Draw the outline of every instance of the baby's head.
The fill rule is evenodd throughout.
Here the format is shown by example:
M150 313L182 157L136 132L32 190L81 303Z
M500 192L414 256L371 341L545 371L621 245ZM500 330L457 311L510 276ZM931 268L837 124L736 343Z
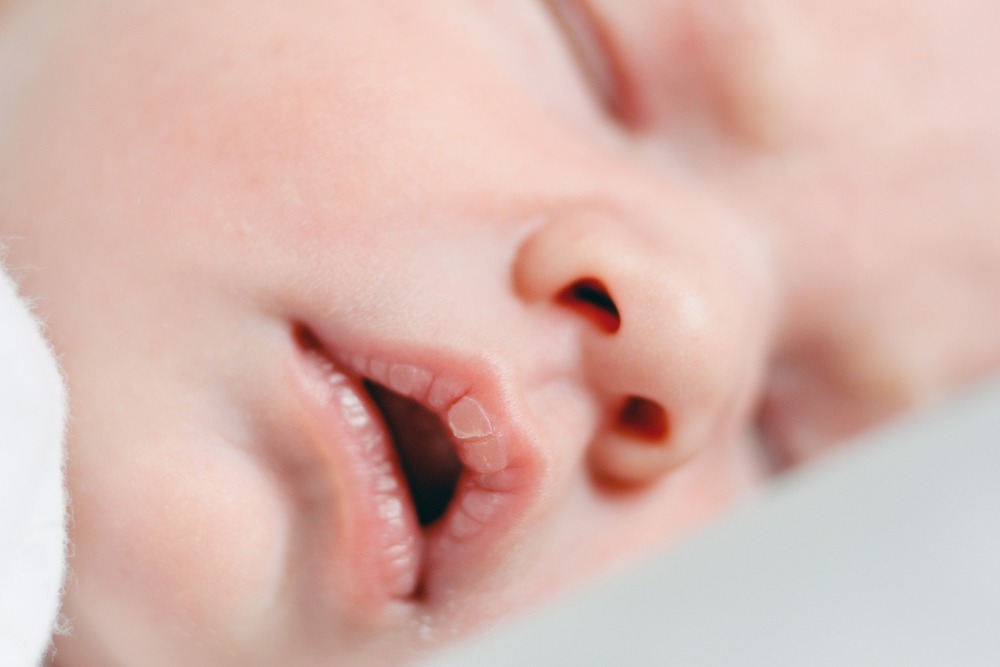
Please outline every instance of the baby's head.
M72 559L64 612L73 632L57 641L59 665L372 665L409 657L665 543L707 520L757 485L773 457L796 460L890 414L973 378L997 362L996 250L997 101L971 72L984 61L995 4L789 2L554 2L264 1L16 0L0 4L0 236L9 247L8 263L44 318L68 378L71 400L68 482L72 498Z

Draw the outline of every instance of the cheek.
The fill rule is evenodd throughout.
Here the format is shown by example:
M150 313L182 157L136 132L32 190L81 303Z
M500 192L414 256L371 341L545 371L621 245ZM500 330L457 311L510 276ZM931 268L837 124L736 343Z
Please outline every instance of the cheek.
M74 503L73 540L75 552L71 565L77 585L69 594L81 620L104 637L145 646L144 642L163 641L168 634L186 638L200 638L208 627L213 629L213 642L254 630L263 612L273 604L283 567L287 517L280 497L264 470L230 445L203 438L172 442L131 442L117 449L102 443L99 460L88 460L86 443L76 447L70 473Z

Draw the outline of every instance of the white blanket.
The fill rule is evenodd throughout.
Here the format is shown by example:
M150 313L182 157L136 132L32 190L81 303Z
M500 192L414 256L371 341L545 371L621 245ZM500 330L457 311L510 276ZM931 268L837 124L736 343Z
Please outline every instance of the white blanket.
M0 265L0 665L7 667L26 667L39 664L47 651L58 614L59 598L64 573L66 499L63 484L63 442L66 407L63 384L53 355L26 304L18 298L14 283Z

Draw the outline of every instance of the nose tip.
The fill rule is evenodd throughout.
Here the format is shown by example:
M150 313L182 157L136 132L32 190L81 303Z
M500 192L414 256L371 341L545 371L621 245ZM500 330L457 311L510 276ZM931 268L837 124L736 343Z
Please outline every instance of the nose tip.
M727 246L696 241L683 234L655 236L615 218L574 216L545 223L520 246L514 267L515 286L526 301L547 303L564 313L578 329L582 375L601 412L589 449L589 463L598 477L625 484L646 483L681 465L731 426L747 395L761 351L758 317L745 299L735 297L750 287Z

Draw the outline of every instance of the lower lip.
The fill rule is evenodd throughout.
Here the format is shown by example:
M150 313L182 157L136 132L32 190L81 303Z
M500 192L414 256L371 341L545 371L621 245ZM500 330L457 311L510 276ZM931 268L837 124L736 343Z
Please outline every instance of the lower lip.
M310 425L316 432L317 454L328 461L337 504L336 549L337 561L343 563L342 586L356 609L377 612L390 602L412 598L417 590L422 563L423 536L392 441L379 413L359 380L345 375L320 353L307 351L295 380L308 412Z

